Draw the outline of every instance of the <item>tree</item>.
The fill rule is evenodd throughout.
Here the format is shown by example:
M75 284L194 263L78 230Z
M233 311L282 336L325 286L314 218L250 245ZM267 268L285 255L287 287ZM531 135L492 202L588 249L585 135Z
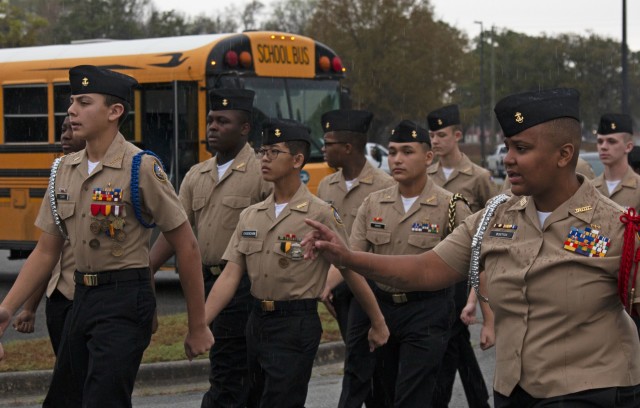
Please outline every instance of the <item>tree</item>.
M188 24L187 31L190 34L224 33L235 32L238 27L237 22L229 15L232 15L231 9L227 9L223 15L220 15L214 18L211 18L203 14L197 16Z
M271 16L262 27L266 30L273 31L281 31L290 33L294 33L302 35L307 35L309 30L309 24L318 4L318 0L282 0L274 4L274 8Z
M245 31L246 30L252 30L257 28L257 14L264 8L264 4L258 0L251 0L244 8L241 14L241 20Z
M6 2L0 1L0 47L5 48L37 45L38 34L47 27L47 21L41 17L24 9Z
M315 13L309 25L309 33L338 52L348 70L347 85L351 87L354 107L367 109L375 113L372 133L377 140L386 141L387 130L402 119L413 119L425 126L427 112L451 100L451 92L462 78L468 64L464 50L467 44L466 37L457 30L442 22L434 20L433 13L427 1L407 0L357 0L346 2L339 0L319 0Z

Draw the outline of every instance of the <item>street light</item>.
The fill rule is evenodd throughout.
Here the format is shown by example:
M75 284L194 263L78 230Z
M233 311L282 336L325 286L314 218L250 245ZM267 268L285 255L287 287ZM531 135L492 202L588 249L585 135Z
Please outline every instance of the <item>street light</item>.
M483 168L486 165L484 131L484 51L483 53L484 46L484 42L483 37L484 33L482 21L474 21L474 23L480 25L480 143L481 165Z

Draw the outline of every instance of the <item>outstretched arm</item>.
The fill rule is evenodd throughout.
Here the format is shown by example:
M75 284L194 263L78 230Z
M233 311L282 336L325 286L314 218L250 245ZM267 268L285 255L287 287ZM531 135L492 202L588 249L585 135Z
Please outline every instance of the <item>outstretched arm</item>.
M416 255L382 255L365 252L349 250L339 236L322 224L316 221L307 219L306 223L315 229L306 235L302 243L305 248L305 258L312 259L320 255L339 268L348 268L372 280L406 291L414 291L423 290L432 291L446 288L465 278L448 265L434 252L430 251Z

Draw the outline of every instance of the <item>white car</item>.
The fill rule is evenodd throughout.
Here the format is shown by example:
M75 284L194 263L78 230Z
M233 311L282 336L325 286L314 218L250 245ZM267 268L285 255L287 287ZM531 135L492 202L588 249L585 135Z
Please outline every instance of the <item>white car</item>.
M367 159L372 166L379 168L386 172L388 174L390 174L390 170L388 160L388 149L380 144L370 142L366 144L365 154Z

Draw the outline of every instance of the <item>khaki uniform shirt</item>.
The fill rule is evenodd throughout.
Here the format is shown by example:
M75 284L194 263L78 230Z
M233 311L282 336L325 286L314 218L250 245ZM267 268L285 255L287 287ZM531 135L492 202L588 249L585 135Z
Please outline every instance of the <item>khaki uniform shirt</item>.
M332 205L338 210L343 221L348 234L351 232L352 226L355 220L358 209L368 195L373 192L389 187L395 184L393 178L383 171L373 167L367 160L359 176L354 181L352 188L347 191L345 178L341 170L325 177L321 181L318 189L317 196Z
M132 205L130 184L133 155L141 151L118 134L108 149L103 159L89 176L86 151L82 150L64 157L58 169L55 186L58 213L69 235L69 244L73 251L77 270L84 272L94 272L149 267L149 242L152 229L146 228L136 219ZM141 214L147 223L155 222L161 231L171 231L187 221L182 205L165 174L152 156L144 155L141 161L139 176L139 191ZM36 226L50 234L61 236L52 216L47 191L36 220ZM119 202L103 200L109 190L121 189ZM101 214L94 215L92 211L109 205L111 212L108 216ZM123 221L122 227L111 230L110 226ZM96 194L96 189L101 189L103 201ZM115 217L116 205L120 214Z
M241 211L250 206L265 199L271 192L272 184L263 180L260 171L260 163L250 146L247 143L234 159L232 164L218 181L217 158L215 157L193 166L186 175L181 186L179 196L190 223L198 240L203 264L208 265L217 265L221 263L223 254L236 227Z
M468 200L472 212L475 212L483 208L488 200L497 194L498 189L491 177L491 173L487 170L475 164L462 152L462 159L459 164L455 167L448 179L445 178L441 163L436 163L430 166L427 171L430 178L439 186L453 193L457 193L461 194Z
M59 261L52 272L52 275L49 281L46 292L46 296L50 297L57 288L68 300L73 300L75 288L75 284L73 278L76 267L72 249L68 240L65 240Z
M599 388L637 385L640 381L640 343L635 325L623 308L617 292L617 279L623 243L624 226L619 219L623 209L602 195L579 175L582 185L572 197L550 214L541 229L533 200L529 197L513 197L498 207L487 227L481 247L480 268L486 275L489 302L495 315L496 350L495 391L508 396L517 384L536 398L545 398ZM478 212L466 220L434 250L445 262L462 275L468 275L471 242L483 213ZM610 239L610 246L604 257L590 257L565 249L565 242L574 227L581 230L592 227L601 235Z
M419 254L433 248L446 236L449 216L448 210L452 194L437 185L429 178L421 194L406 213L399 190L398 185L373 193L367 197L359 209L352 231L349 242L352 249L362 251L371 251L382 255ZM470 214L468 207L461 201L456 201L456 226ZM375 282L381 289L393 293L404 292L390 286Z
M330 205L311 194L305 185L301 184L298 190L276 219L275 214L275 205L273 193L265 201L251 206L242 212L238 225L224 254L223 259L237 264L248 273L251 284L251 293L255 298L265 300L281 300L314 299L319 298L324 288L330 263L322 257L312 260L304 260L302 250L299 243L307 232L313 229L303 221L307 218L319 221L334 231L347 243L347 238L344 226L338 215Z
M616 187L612 193L609 192L607 184L604 178L604 173L592 180L593 185L605 196L609 198L618 204L626 208L631 207L637 210L640 210L640 175L636 174L630 166L623 178Z

